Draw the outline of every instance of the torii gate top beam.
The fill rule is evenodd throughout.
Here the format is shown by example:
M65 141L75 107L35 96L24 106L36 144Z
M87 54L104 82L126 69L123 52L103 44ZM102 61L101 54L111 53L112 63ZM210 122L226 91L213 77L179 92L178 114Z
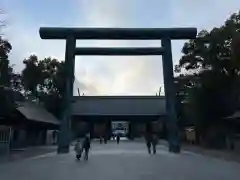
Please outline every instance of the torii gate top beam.
M40 37L43 39L65 39L70 36L72 36L78 39L121 39L142 40L150 40L168 38L173 40L182 39L192 39L196 38L197 30L196 28L71 28L41 27L39 33L40 31Z

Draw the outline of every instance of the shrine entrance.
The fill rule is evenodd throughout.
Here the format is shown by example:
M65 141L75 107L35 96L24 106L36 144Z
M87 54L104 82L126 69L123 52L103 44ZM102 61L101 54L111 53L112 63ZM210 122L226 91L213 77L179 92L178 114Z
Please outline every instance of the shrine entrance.
M63 99L63 106L60 129L58 147L58 153L69 153L69 148L71 136L70 126L71 108L73 92L75 57L77 55L83 55L126 56L162 55L164 83L166 103L167 122L169 149L170 152L180 152L180 140L175 107L175 98L176 94L174 86L171 40L190 39L196 38L197 30L196 28L56 28L42 27L40 30L40 37L43 39L66 39L66 44L65 61L67 74L65 80L66 87ZM146 47L120 48L76 48L76 41L79 39L90 39L101 40L105 39L118 40L161 40L161 47L157 48Z

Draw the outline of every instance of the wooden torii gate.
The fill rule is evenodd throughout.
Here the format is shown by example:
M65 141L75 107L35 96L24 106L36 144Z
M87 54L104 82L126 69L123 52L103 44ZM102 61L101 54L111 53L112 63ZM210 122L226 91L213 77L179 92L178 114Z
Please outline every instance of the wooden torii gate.
M72 104L74 75L75 57L77 55L104 55L108 56L110 55L127 56L158 55L162 55L165 93L166 99L166 106L168 121L168 132L169 152L180 152L180 142L179 131L177 125L177 119L175 107L175 96L176 94L174 86L171 40L190 39L196 38L197 30L196 28L62 28L42 27L40 30L40 37L43 39L62 39L66 40L66 45L65 60L67 75L64 81L65 81L66 87L63 99L63 109L59 136L58 149L58 153L69 153L70 135L71 102ZM153 48L149 47L145 48L138 47L130 48L76 48L76 39L109 39L114 40L119 39L124 40L161 40L161 47L157 48Z

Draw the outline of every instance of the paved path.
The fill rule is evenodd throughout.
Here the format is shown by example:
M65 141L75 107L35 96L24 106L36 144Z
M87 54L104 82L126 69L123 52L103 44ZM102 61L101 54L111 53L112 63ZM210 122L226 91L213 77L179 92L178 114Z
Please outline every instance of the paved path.
M212 157L225 160L227 161L231 161L240 163L240 153L237 151L233 151L233 152L228 150L214 149L205 148L195 145L188 144L186 143L182 143L181 145L181 149L185 151L189 151L194 153ZM160 140L159 143L159 144L163 145L168 146L168 142L164 140Z
M144 143L130 142L122 142L118 145L112 142L108 144L101 144L93 143L89 161L87 162L76 162L73 150L69 154L57 155L54 153L49 153L19 161L0 165L0 180L16 180L21 179L28 180L63 180L70 179L93 180L103 180L107 179L112 180L194 180L225 180L239 180L240 176L240 164L212 158L184 151L180 154L170 154L165 146L158 146L157 155L148 155Z
M54 152L58 149L57 148L56 146L38 146L34 147L29 147L25 149L20 149L12 151L8 156L0 156L0 163L7 163L15 161L17 161L32 157L48 153L53 152Z

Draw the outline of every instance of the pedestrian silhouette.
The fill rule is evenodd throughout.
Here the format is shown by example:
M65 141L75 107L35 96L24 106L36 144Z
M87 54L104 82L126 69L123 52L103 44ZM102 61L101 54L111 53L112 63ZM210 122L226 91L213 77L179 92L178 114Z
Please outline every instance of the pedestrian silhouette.
M76 142L75 147L74 149L76 153L76 159L79 161L81 157L82 153L82 148L80 144L80 140L77 140L77 144Z
M91 143L90 140L90 136L88 133L87 136L86 134L82 144L82 147L84 151L84 160L88 161L86 160L88 160L90 145Z
M117 144L119 144L120 138L120 134L117 134L116 140L117 138Z

